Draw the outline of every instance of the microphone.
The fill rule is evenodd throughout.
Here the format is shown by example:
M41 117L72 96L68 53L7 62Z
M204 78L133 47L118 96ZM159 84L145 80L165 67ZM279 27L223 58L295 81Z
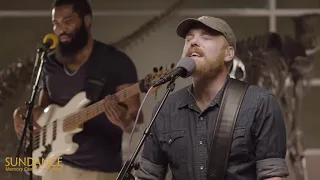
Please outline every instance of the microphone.
M40 54L39 53L45 52L51 49L55 49L59 42L59 40L57 36L54 34L50 33L48 34L43 38L43 42L41 43L39 48L37 50L37 55L34 65L34 67L35 69L38 64L38 61L40 57Z
M55 49L59 42L59 40L57 36L54 34L50 33L45 36L41 45L41 48L44 50Z
M188 77L195 71L196 65L195 61L191 58L190 57L186 57L186 58L181 59L178 63L175 69L159 79L159 80L154 83L153 86L154 87L161 85L167 82L173 80L171 79L175 79L179 77L187 78Z

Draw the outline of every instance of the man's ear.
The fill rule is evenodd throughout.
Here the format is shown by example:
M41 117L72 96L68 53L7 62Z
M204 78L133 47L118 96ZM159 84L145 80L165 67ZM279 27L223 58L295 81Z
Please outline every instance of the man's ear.
M86 15L84 18L84 20L86 27L90 28L92 25L92 16L90 15Z
M234 57L235 53L235 51L233 47L231 46L227 46L227 47L225 51L226 54L225 55L224 61L227 62L227 63L232 61Z

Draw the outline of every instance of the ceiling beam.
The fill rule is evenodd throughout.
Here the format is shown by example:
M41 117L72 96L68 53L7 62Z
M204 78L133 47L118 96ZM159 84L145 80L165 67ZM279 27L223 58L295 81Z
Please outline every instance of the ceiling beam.
M226 16L259 17L270 17L270 9L254 8L199 8L197 9L184 9L179 11L178 14L182 16L200 16L204 15L219 16ZM94 16L151 16L160 15L164 10L105 10L99 11L94 11ZM0 10L0 17L47 17L51 15L50 11L46 10ZM320 8L316 9L272 9L272 15L279 17L286 17L297 16L305 14L309 14L313 13L320 14Z

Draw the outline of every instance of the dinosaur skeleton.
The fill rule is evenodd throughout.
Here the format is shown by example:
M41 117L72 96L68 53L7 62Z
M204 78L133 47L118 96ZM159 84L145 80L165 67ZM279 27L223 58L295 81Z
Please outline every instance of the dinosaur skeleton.
M278 44L273 45L264 39L273 39L276 35L279 39L281 37L276 34L267 34L262 36L256 36L255 39L246 39L237 44L237 57L233 62L232 68L230 73L231 77L265 88L272 92L278 100L283 110L289 137L287 145L289 161L295 171L297 179L302 180L305 173L305 167L303 163L304 157L303 155L304 149L302 142L302 134L300 128L298 116L300 103L303 93L301 90L305 88L305 84L301 83L305 76L296 76L294 67L296 63L304 62L310 67L309 61L304 57L296 57L293 59L284 58L282 51L277 48ZM265 46L256 44L264 41ZM292 64L288 63L292 61L294 62Z
M299 117L302 103L301 102L309 87L309 81L311 77L311 73L313 66L313 59L312 55L320 49L320 41L319 30L315 31L313 28L320 20L320 15L313 14L298 17L293 19L296 29L296 35L295 39L287 36L282 37L278 34L274 33L270 33L259 36L250 37L237 42L237 56L234 60L230 72L230 76L237 79L266 88L275 95L279 101L284 113L288 133L287 152L289 163L292 168L296 180L307 180L306 161L304 155L303 134L300 126L301 121Z
M295 40L289 37L281 37L277 34L273 33L252 37L242 40L237 43L237 57L234 59L232 68L230 72L231 77L266 88L273 93L278 99L283 109L288 129L289 136L288 143L288 153L290 164L294 169L297 180L307 180L305 168L305 161L303 153L304 149L302 141L302 132L300 128L299 112L301 105L301 101L306 91L305 90L309 83L303 83L310 78L309 75L312 68L312 64L308 55L312 54L320 49L319 36L317 35L320 31L315 32L310 22L319 21L319 15L305 15L293 19L295 23L296 35ZM33 58L25 58L13 63L8 67L0 71L0 106L4 105L6 100L13 96L20 89L25 88L36 67ZM173 16L186 0L179 0L165 12L147 22L135 31L116 42L111 43L120 49L124 50L137 44L148 34L155 30L155 26L161 26Z

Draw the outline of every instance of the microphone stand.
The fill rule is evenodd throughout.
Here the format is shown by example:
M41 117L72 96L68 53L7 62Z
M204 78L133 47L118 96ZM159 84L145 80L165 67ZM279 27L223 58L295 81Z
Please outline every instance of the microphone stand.
M29 142L25 152L27 152L31 158L32 163L28 162L27 161L27 165L31 165L31 167L26 167L32 171L29 174L29 179L32 180L33 178L32 167L33 169L33 161L32 157L33 147L33 122L31 118L34 105L35 98L39 88L39 81L42 73L43 67L47 57L47 53L45 49L43 48L38 48L35 62L35 66L36 66L40 58L41 58L40 64L35 82L33 88L33 90L30 96L29 102L26 102L27 108L28 106L26 116L21 116L21 119L24 120L24 127L22 135L17 149L16 156L17 157L19 157L21 153L22 149L22 147L25 147L25 144L24 144L26 136L27 130L28 127L29 129Z
M126 161L126 162L122 168L117 178L117 180L135 180L134 176L131 173L132 169L138 170L139 168L139 163L134 163L135 159L139 152L147 136L149 136L150 132L150 129L158 115L161 109L169 94L169 93L173 91L175 87L175 83L174 82L176 78L173 78L167 86L167 90L153 118L150 122L148 126L145 130L143 135L138 145L130 159L131 160Z

